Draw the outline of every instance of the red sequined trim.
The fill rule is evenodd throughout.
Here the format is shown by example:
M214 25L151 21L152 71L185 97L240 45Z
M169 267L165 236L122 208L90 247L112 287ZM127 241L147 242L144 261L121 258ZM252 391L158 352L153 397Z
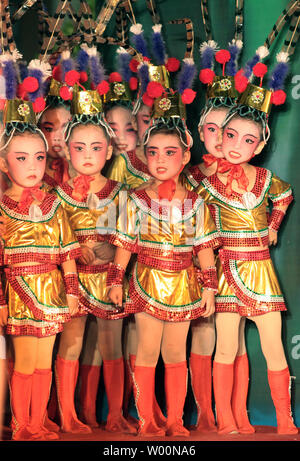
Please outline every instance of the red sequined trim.
M21 325L11 324L8 318L8 323L6 327L6 334L16 336L21 336L25 335L28 336L32 336L40 338L55 335L63 331L63 324L55 323L53 321L53 324L47 323L47 325L36 327L32 325L26 324Z
M13 276L28 275L33 275L45 273L49 272L53 270L57 269L57 265L53 264L39 264L41 265L23 266L16 266L4 269L6 273L8 273Z
M283 220L285 216L285 212L282 211L274 208L272 211L269 221L269 228L271 228L273 230L278 231Z
M222 262L223 261L227 260L246 261L252 261L265 260L270 259L270 254L269 249L262 250L258 251L237 251L225 249L220 249L218 254Z
M138 257L138 262L142 262L141 263L156 269L163 270L175 271L179 271L188 268L192 263L192 259L180 259L177 261L172 260L170 261L161 259L159 260L150 256L142 255L144 254L139 254Z
M216 298L215 311L217 313L224 313L228 312L233 313L237 313L242 316L249 316L249 317L266 314L266 313L271 312L283 311L287 311L285 303L281 303L275 302L277 303L268 302L267 307L262 309L258 307L251 306L241 305L237 302L231 301L233 302L225 302L220 299Z

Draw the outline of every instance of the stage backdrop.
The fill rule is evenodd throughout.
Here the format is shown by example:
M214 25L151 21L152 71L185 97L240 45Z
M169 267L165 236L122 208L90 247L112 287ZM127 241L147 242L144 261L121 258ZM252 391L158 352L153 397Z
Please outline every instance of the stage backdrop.
M271 138L256 164L270 169L281 178L293 186L295 201L290 207L284 223L280 231L278 244L271 252L288 307L288 313L283 314L283 334L285 350L292 376L292 402L296 425L300 426L300 281L299 259L300 239L300 208L297 203L300 192L300 153L299 149L300 129L300 41L291 62L291 72L287 85L287 101L284 108L273 109L271 116ZM251 422L255 425L276 425L275 412L271 399L267 379L266 363L262 353L258 333L255 326L251 321L247 321L246 338L250 364L250 385L248 406ZM199 65L199 45L205 38L199 0L156 0L156 5L164 27L164 34L170 56L183 57L185 50L185 29L183 25L169 25L168 20L188 17L193 21L195 37L194 59ZM241 62L245 63L263 43L280 14L287 4L288 0L245 0L244 29L244 44ZM221 48L226 47L233 37L235 0L208 0L214 40L216 40ZM26 13L17 28L19 49L30 59L37 46L36 35L36 19L34 11ZM198 138L197 125L201 108L204 102L204 91L197 77L195 88L198 92L196 100L188 110L188 124L194 136L195 142L192 152L194 163L200 161L203 150ZM143 24L146 35L150 33L152 24L145 0L139 0L132 3L136 21ZM190 388L185 411L185 421L194 423L196 415L194 403ZM281 48L287 29L286 26L272 47L271 57L265 63L273 67L275 55ZM113 62L115 48L110 46L102 46L100 50L109 62ZM88 1L96 15L103 4L103 0ZM114 16L104 35L113 35L115 28ZM45 2L52 13L56 7L56 0L49 0ZM99 406L99 411L105 417L106 405ZM72 3L76 9L77 1L73 0ZM102 391L99 397L103 404Z

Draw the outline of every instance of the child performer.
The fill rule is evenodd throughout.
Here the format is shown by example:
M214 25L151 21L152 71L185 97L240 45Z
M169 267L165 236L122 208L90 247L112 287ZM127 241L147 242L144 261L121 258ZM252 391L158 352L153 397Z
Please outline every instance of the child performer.
M201 315L208 316L214 312L214 290L217 283L215 276L213 248L218 245L217 234L207 208L203 201L198 202L194 192L186 190L179 180L179 174L190 159L191 137L187 130L183 119L184 115L179 110L179 100L182 108L181 94L164 91L163 95L155 100L155 108L156 120L146 133L144 142L148 167L155 181L142 190L131 191L128 198L126 211L121 212L112 241L118 246L114 262L110 267L108 278L109 295L114 303L119 306L122 302L122 282L124 273L132 252L137 252L137 261L130 281L129 296L132 304L124 307L135 312L138 346L134 373L135 395L139 418L139 435L144 436L164 435L165 431L156 424L153 412L153 404L155 369L160 351L165 365L165 387L167 407L167 435L173 436L180 435L186 436L190 433L184 428L182 418L186 392L187 375L186 356L186 338L191 320ZM193 246L197 252L205 280L203 293L197 281L192 259Z
M226 160L215 174L203 180L197 191L205 200L215 208L215 220L223 242L217 263L219 283L219 291L216 300L216 316L217 342L213 368L213 383L219 433L229 433L237 430L243 425L244 413L236 409L234 413L231 405L234 377L234 362L238 347L239 325L242 317L247 317L254 321L259 331L262 348L267 364L270 389L277 416L277 432L281 434L294 434L298 432L291 415L289 387L290 377L281 338L281 314L286 308L270 256L268 246L277 242L277 233L288 206L292 200L292 194L290 186L268 170L253 166L248 162L261 152L269 137L270 133L267 121L271 103L280 104L284 102L285 95L281 88L283 77L287 70L284 60L274 70L271 91L249 83L246 90L242 93L238 104L230 110L223 123L222 151ZM253 67L253 75L262 78L266 71L266 65L259 63ZM273 209L268 224L266 211L268 200L273 201ZM236 81L236 87L240 87L245 77L241 74Z
M119 193L126 186L104 177L101 173L106 161L113 155L110 139L114 134L103 116L101 98L97 90L82 90L75 84L73 89L72 108L72 120L67 129L67 139L72 167L76 173L75 177L56 189L62 201L70 223L81 245L82 255L77 264L80 284L80 314L66 326L61 336L56 365L56 377L58 384L58 396L64 431L72 432L84 430L76 416L74 405L74 395L76 384L78 361L81 350L85 325L88 312L96 317L98 328L98 346L103 362L104 380L109 409L105 429L111 432L124 432L135 434L136 430L123 418L122 411L124 380L124 365L122 351L122 327L123 319L127 314L117 313L106 293L106 281L108 266L114 255L112 250L110 258L100 256L102 242L106 243L110 232L107 226L111 226L110 215L114 216L118 207ZM96 395L92 405L96 406Z
M137 121L133 112L133 103L136 97L137 80L130 68L130 63L132 56L122 48L118 48L118 67L121 72L114 72L110 74L110 91L104 96L106 118L109 124L115 133L115 137L113 141L114 147L114 156L106 175L109 178L127 184L129 188L135 188L150 179L150 175L147 168L144 152L137 148L138 139L137 126Z
M53 188L67 181L70 177L69 165L66 156L66 150L67 148L64 137L64 133L67 125L71 117L69 101L62 99L59 95L59 87L62 84L54 79L51 79L49 94L46 101L47 105L40 118L38 124L48 143L47 161L45 174L43 180L45 183Z
M44 422L52 377L51 366L53 345L57 333L62 332L63 326L78 309L78 278L76 270L75 258L80 255L80 246L68 224L67 217L57 197L45 192L41 186L46 164L47 143L41 131L37 128L34 110L44 109L43 99L38 91L33 97L32 87L41 89L43 82L43 66L38 67L38 61L34 59L32 67L28 66L28 76L21 83L18 79L17 64L11 56L4 63L6 82L6 95L7 99L4 112L5 129L1 151L0 168L9 178L12 184L2 197L1 210L5 220L6 228L4 242L4 263L7 267L6 273L8 300L8 316L6 333L12 336L15 357L14 368L10 382L13 440L51 440L59 438L57 434L46 429ZM22 84L23 99L16 98L18 82ZM39 70L40 78L30 75L33 70ZM61 265L62 271L58 270L57 265Z
M241 40L233 40L229 45L228 50L222 50L216 51L217 45L214 41L204 42L200 48L202 67L199 77L202 83L208 84L206 93L207 99L205 106L202 111L198 127L200 138L204 143L207 153L203 155L204 162L188 168L184 171L188 189L197 187L204 178L214 174L223 161L223 154L221 149L222 135L222 123L229 110L233 107L239 94L235 87L234 79L237 69L237 61L242 45ZM198 413L195 430L202 432L216 431L214 415L212 409L212 357L215 347L215 315L205 319L200 317L191 323L192 340L189 364L191 375L191 382ZM242 395L247 397L248 389L248 362L244 337L245 320L240 323L240 340L239 349L235 363L235 382L239 384L239 389L233 392L232 401L232 408L241 407ZM243 426L239 426L239 431L245 433L253 433L254 429L247 419L246 401L244 398L244 415ZM223 64L223 75L215 75L213 68L214 57L218 63ZM258 50L262 54L263 50Z

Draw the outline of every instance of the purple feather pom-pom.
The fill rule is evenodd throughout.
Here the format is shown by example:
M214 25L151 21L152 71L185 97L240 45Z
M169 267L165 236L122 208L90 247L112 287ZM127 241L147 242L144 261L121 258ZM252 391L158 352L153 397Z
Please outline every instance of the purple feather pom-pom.
M178 76L178 80L177 85L179 93L182 94L185 89L190 88L191 88L193 81L196 75L196 67L194 61L191 59L185 59L181 70Z
M281 89L283 89L284 85L284 82L289 70L289 66L287 62L279 62L274 69L271 75L270 80L269 87L274 91Z
M9 60L4 63L3 68L3 76L5 77L6 87L6 99L10 100L15 98L16 97L17 89L17 75L15 66L13 60Z

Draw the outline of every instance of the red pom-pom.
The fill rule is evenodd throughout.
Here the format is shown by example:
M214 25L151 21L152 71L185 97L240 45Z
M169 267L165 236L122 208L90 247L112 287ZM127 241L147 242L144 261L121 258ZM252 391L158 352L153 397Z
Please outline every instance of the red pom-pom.
M275 105L281 105L285 103L286 99L286 93L282 90L277 90L272 93L271 102Z
M132 91L135 91L137 89L138 85L138 81L136 77L131 77L129 81L129 86Z
M104 95L105 94L108 92L110 87L109 88L109 83L106 81L104 80L97 85L97 90L100 95Z
M57 65L59 66L54 66L52 73L52 77L56 80L60 82L62 81L62 73L61 66Z
M171 57L169 58L168 59L166 65L167 70L170 72L174 72L178 71L178 70L180 66L180 62L177 58Z
M38 80L34 77L28 76L30 77L26 77L23 82L23 88L26 92L30 92L31 93L37 91L38 87L39 89L39 84Z
M60 88L59 93L60 97L64 100L71 100L72 98L72 93L68 87L66 86L64 86Z
M248 83L248 80L245 75L244 75L242 70L241 70L237 72L234 78L235 83L235 87L237 91L241 93L245 91L247 87Z
M149 82L147 86L147 93L150 98L157 98L161 96L164 90L164 88L161 83L157 82Z
M88 77L87 72L83 71L81 72L80 73L80 83L85 83L88 79Z
M196 94L197 93L193 90L188 88L184 90L181 97L182 97L182 102L185 104L189 104L193 102L195 98Z
M215 72L212 70L208 68L207 68L200 70L199 77L200 81L204 84L212 84L214 76L215 76Z
M109 82L122 82L122 76L117 72L112 72L109 76Z
M147 106L152 107L154 103L154 99L150 97L149 96L147 93L144 93L142 97L143 103Z
M129 67L131 71L136 73L137 72L138 64L139 66L139 61L133 58L133 60L132 58L129 64Z
M46 102L45 101L42 97L38 97L32 104L34 112L40 112L44 110L46 106Z
M260 62L253 66L253 72L255 76L260 78L264 77L264 76L267 72L267 66L264 64Z
M149 58L145 56L143 56L143 61L146 62L150 62L151 61L150 58Z
M66 71L65 77L64 81L68 84L66 85L73 86L80 81L80 73L75 70L71 70L67 72Z
M216 61L220 63L220 64L224 64L229 61L231 56L229 51L225 49L222 49L217 52L216 51L215 57Z
M21 99L25 99L27 92L24 87L23 84L18 84L17 89L17 97Z
M0 99L0 110L1 112L4 108L6 101L5 99Z

